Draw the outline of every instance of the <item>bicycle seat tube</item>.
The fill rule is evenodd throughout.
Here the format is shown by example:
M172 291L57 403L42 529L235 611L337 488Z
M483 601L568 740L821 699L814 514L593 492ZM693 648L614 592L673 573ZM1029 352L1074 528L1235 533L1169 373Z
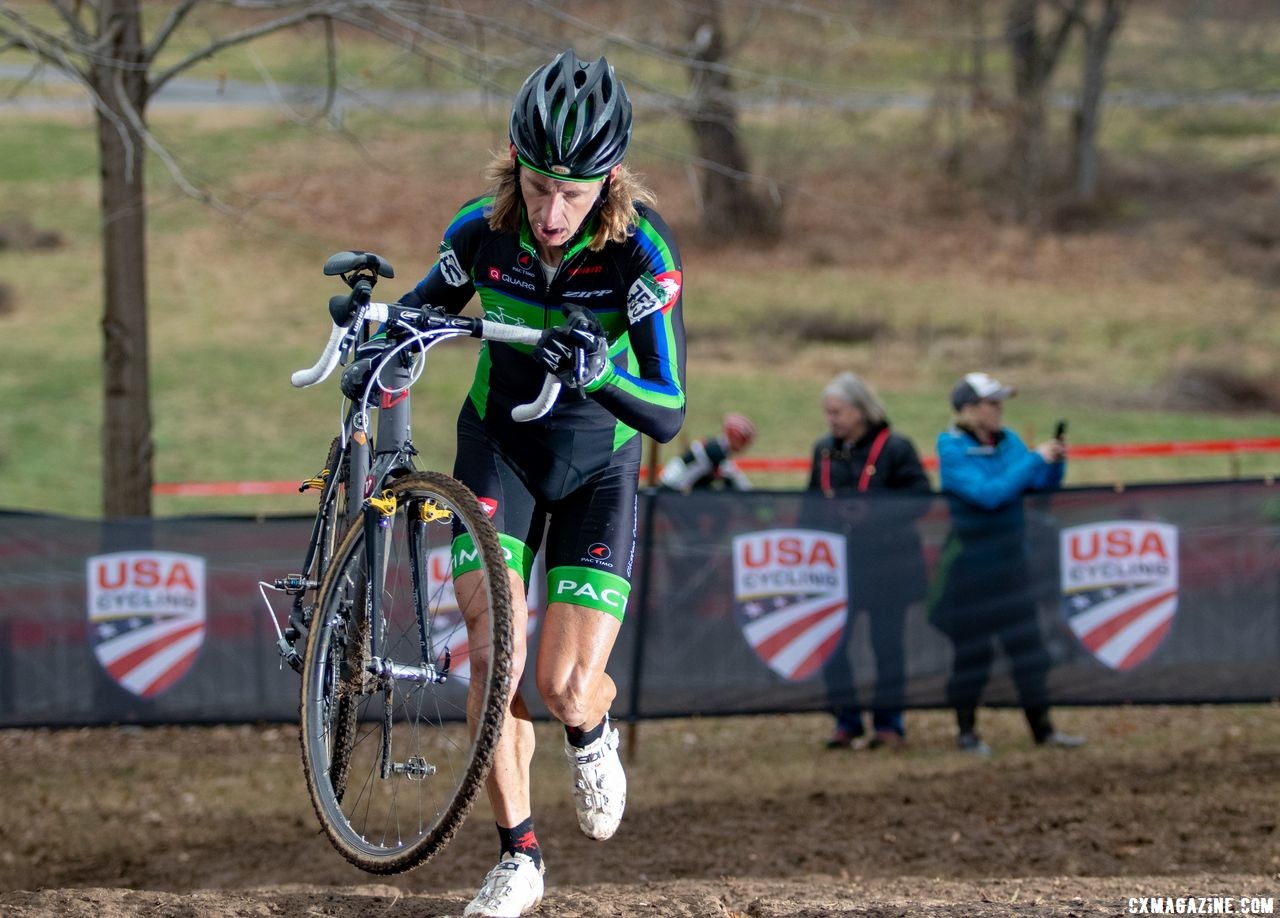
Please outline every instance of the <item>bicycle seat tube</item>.
M406 451L410 443L409 391L410 373L398 357L392 359L378 377L383 389L377 395L379 409L375 442L377 455L396 454Z

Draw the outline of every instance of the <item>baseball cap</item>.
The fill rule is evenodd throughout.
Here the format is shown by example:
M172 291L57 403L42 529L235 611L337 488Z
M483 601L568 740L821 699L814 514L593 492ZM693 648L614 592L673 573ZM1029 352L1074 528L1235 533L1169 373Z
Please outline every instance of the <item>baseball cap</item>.
M951 402L953 409L958 411L965 405L987 400L999 401L1016 394L1016 388L1006 386L986 373L974 372L965 375L954 387L951 394Z

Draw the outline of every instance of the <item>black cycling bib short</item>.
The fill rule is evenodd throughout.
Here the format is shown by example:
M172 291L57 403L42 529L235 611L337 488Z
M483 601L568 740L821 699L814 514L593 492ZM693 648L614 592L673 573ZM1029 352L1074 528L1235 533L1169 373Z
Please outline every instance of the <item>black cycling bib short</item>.
M495 523L509 566L528 581L535 555L545 539L548 601L573 603L623 618L629 593L635 542L636 504L642 433L666 443L679 431L684 415L685 338L681 314L681 262L669 229L655 212L638 204L639 221L625 241L590 251L594 216L567 248L562 264L548 280L525 222L520 233L493 231L486 222L493 198L483 197L466 203L447 229L434 267L400 302L458 313L478 293L486 319L541 329L564 324L563 303L586 307L599 319L609 343L610 362L602 376L586 387L585 396L565 390L549 414L537 421L519 424L510 418L511 408L534 400L546 374L528 346L486 341L481 347L474 381L459 416L455 477L472 489ZM454 542L454 576L480 566L469 537L461 534Z

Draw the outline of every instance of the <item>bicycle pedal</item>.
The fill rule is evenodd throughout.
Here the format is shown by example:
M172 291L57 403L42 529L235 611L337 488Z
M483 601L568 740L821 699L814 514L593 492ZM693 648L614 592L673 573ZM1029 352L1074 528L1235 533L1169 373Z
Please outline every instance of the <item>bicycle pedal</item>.
M316 582L305 578L300 574L290 574L285 577L274 580L274 587L290 595L297 595L308 589L313 589L319 586Z

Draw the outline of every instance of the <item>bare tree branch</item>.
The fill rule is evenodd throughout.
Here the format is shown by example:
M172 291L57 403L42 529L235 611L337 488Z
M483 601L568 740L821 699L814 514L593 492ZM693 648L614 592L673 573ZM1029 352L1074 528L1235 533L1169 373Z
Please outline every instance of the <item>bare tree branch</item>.
M123 72L117 70L114 75L116 92L125 116L133 130L164 165L175 183L188 195L215 208L224 214L233 215L235 210L222 202L209 191L200 189L188 180L184 172L170 152L147 127L141 114L132 104L123 84Z
M52 4L77 39L83 42L89 41L89 35L80 22L77 13L68 7L65 0L51 0Z
M352 5L339 2L317 3L305 9L229 35L211 42L203 48L195 52L153 77L148 90L148 96L154 96L169 80L198 63L211 57L222 50L316 19L333 15L335 10Z
M153 61L178 27L200 0L185 0L173 9L158 28L144 53L144 60Z

